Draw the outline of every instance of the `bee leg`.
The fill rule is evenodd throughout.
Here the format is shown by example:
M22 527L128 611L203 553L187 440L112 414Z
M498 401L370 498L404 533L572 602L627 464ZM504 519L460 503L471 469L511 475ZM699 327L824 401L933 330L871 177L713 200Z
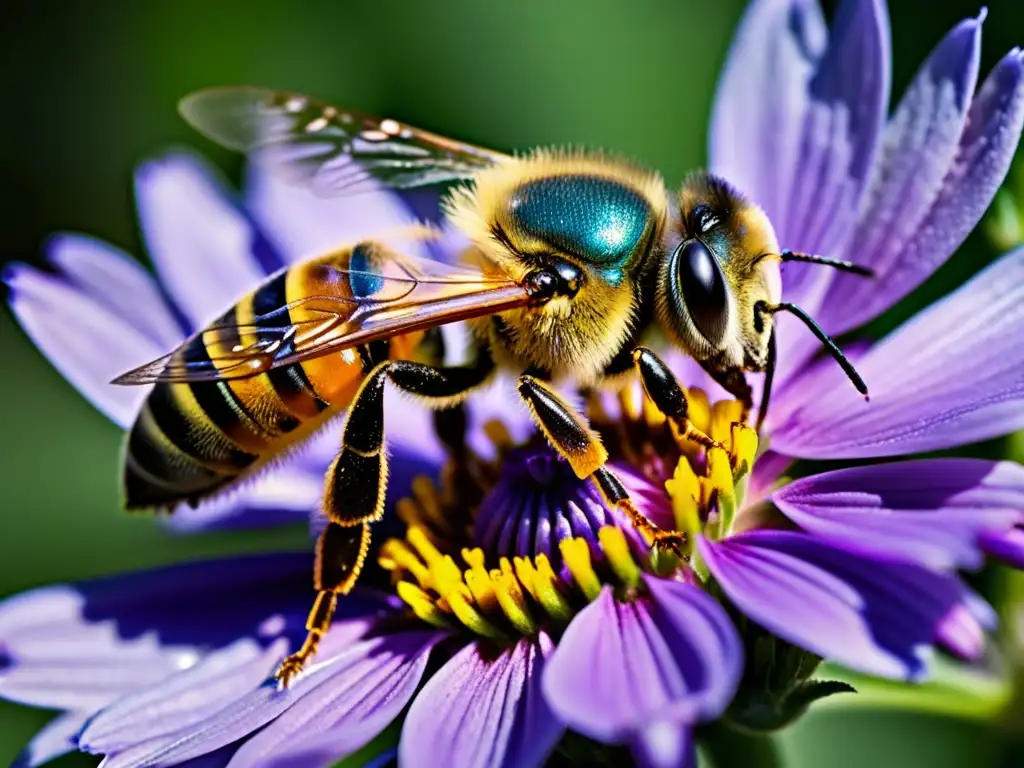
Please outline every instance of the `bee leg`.
M429 405L439 409L456 405L474 389L484 383L494 369L493 359L482 353L472 365L445 368L399 360L382 361L370 371L353 400L342 433L342 448L327 471L323 509L330 522L317 543L314 579L317 596L307 622L307 637L302 647L283 662L275 676L285 686L314 654L331 621L338 597L350 591L360 573L370 542L370 524L379 521L384 514L388 469L384 427L384 385L389 379L402 390L425 399Z
M618 478L606 467L607 453L598 436L582 417L551 388L528 375L519 377L518 391L527 404L536 423L554 449L568 461L578 478L591 478L609 506L617 508L625 514L633 525L658 548L666 549L682 558L685 535L678 532L661 530L635 507Z
M736 367L723 371L710 372L711 377L728 392L738 399L744 405L744 418L748 414L753 402L752 390L742 371Z
M719 443L694 426L688 419L688 405L685 394L671 371L653 352L643 347L638 347L633 352L634 363L639 373L642 385L646 395L660 412L675 425L684 439L694 442L705 448L722 447Z
M274 676L285 688L316 652L320 642L330 625L336 606L338 596L347 594L356 582L369 548L371 536L369 523L345 526L330 522L319 537L316 548L314 572L314 587L318 592L306 622L307 636L301 648L282 662Z

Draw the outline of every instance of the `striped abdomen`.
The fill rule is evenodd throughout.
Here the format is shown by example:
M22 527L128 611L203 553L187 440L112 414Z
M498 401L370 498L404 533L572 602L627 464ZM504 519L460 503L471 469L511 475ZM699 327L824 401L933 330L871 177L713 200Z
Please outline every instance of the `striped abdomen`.
M181 383L157 383L131 429L125 450L124 483L127 508L170 507L180 502L196 502L257 471L264 463L313 434L326 420L348 406L375 357L407 357L419 341L420 333L392 339L385 349L356 348L276 368L252 377ZM311 296L352 296L352 288L344 274L325 284L320 266L325 262L344 267L348 264L348 252L302 264L276 274L233 307L206 330L175 355L191 360L219 360L228 350L251 343L255 334L240 331L260 316L260 327L286 326L305 319L294 315L313 311L312 304L281 310L297 300ZM276 310L272 320L265 319Z

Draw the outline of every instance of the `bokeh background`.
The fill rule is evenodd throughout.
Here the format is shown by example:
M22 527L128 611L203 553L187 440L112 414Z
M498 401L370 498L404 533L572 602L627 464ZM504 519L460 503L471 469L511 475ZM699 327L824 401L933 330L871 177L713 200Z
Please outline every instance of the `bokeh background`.
M41 242L56 229L92 233L142 257L130 190L133 165L170 145L191 145L206 153L236 181L242 162L192 133L175 113L176 100L198 87L229 83L249 83L303 91L474 142L504 149L573 142L617 150L662 170L671 184L705 160L706 123L718 71L746 0L518 0L514 2L375 0L371 2L254 0L4 0L0 5L0 259L39 262ZM120 431L94 410L48 365L5 310L0 310L0 597L38 585L230 552L309 546L303 529L175 537L144 517L129 518L118 510L117 469ZM832 708L811 715L780 738L792 766L1024 766L1012 738L1024 725L939 713ZM979 12L978 0L890 0L894 49L894 95L898 95L928 51L956 21ZM977 232L945 268L906 302L868 329L877 336L956 285L997 254L991 241ZM1021 0L991 0L984 36L982 71L1024 38ZM0 702L0 765L8 762L49 715ZM1024 456L1021 440L979 446L975 453ZM989 573L979 585L992 593L1006 593L1005 574ZM59 762L63 766L96 764L78 755Z

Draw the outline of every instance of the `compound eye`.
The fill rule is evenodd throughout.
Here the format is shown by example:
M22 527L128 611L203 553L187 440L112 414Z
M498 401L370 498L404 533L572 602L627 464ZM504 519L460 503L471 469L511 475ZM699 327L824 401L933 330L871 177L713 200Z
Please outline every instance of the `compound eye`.
M708 247L700 240L692 239L684 242L677 248L673 256L676 288L697 330L710 342L717 343L724 333L727 320L728 299L724 278L717 260Z

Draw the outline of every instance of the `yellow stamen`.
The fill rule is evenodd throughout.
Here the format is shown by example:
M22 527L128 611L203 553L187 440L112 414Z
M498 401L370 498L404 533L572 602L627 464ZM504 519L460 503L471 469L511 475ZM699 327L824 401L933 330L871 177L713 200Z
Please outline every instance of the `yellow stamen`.
M461 571L451 556L446 555L430 562L430 571L434 589L443 597L448 598L450 593L454 591L468 591L463 581ZM467 598L472 596L467 594Z
M476 603L486 613L492 613L498 606L497 599L488 572L485 567L485 559L483 551L478 548L462 550L462 557L470 568L464 574L465 581L471 592Z
M687 533L688 539L691 543L701 531L700 507L699 503L702 493L701 484L690 463L684 456L677 464L673 477L664 483L672 503L675 522L677 529Z
M438 490L431 479L422 475L414 478L412 484L413 497L420 507L425 524L432 529L449 534L452 532L449 520L443 512L441 506L441 501Z
M396 512L400 520L408 526L412 526L416 525L421 526L426 523L421 514L419 505L413 500L409 498L402 498L396 504Z
M711 407L709 399L706 393L701 388L688 388L687 393L688 407L687 416L692 425L707 435L711 427Z
M721 538L730 530L735 513L735 489L729 455L722 449L712 448L707 453L707 475L704 479L702 501L705 508L711 507L712 502L716 503L718 512L717 531L710 531L714 538Z
M590 601L596 599L601 590L601 583L593 567L588 543L583 539L575 538L562 540L559 545L564 561L579 588Z
M389 539L382 545L379 557L379 564L388 571L410 572L422 588L428 588L432 586L429 570L412 550L405 541L394 539Z
M520 634L531 636L537 633L538 627L529 610L520 584L514 573L511 565L507 558L501 558L501 569L495 569L491 571L491 578L494 585L497 599L505 615Z
M398 595L413 611L418 618L434 626L447 629L452 627L451 623L427 593L410 582L401 581L396 584L396 591Z
M641 572L633 558L627 541L621 529L611 526L604 526L598 532L599 541L611 567L625 587L634 588L638 585L641 578Z
M658 410L652 401L645 395L642 399L642 409L645 422L649 427L653 428L661 426L666 421L666 417Z
M573 613L571 606L559 588L560 580L554 572L546 555L541 554L536 557L534 567L534 590L538 601L543 607L547 613L557 620L567 621L572 617Z
M536 570L531 561L527 558L519 556L514 556L512 562L513 568L515 575L522 587L534 601L539 603L540 601L536 588Z
M474 632L482 636L497 640L505 640L509 637L480 614L470 603L471 598L468 587L464 587L465 593L457 590L450 593L446 596L452 611L462 624Z
M618 394L621 412L625 418L633 421L637 420L640 414L640 407L637 403L637 391L635 387L628 386L619 390ZM645 399L642 393L640 393L640 398Z
M721 400L715 403L712 410L710 436L724 446L728 452L732 452L732 424L743 423L743 405L739 400Z
M514 446L514 441L505 424L501 421L497 419L492 419L484 423L482 427L484 433L487 438L500 452L509 449Z
M732 441L732 454L733 476L734 483L739 481L742 477L749 473L753 466L758 446L758 438L756 430L746 425L738 424L733 426Z

